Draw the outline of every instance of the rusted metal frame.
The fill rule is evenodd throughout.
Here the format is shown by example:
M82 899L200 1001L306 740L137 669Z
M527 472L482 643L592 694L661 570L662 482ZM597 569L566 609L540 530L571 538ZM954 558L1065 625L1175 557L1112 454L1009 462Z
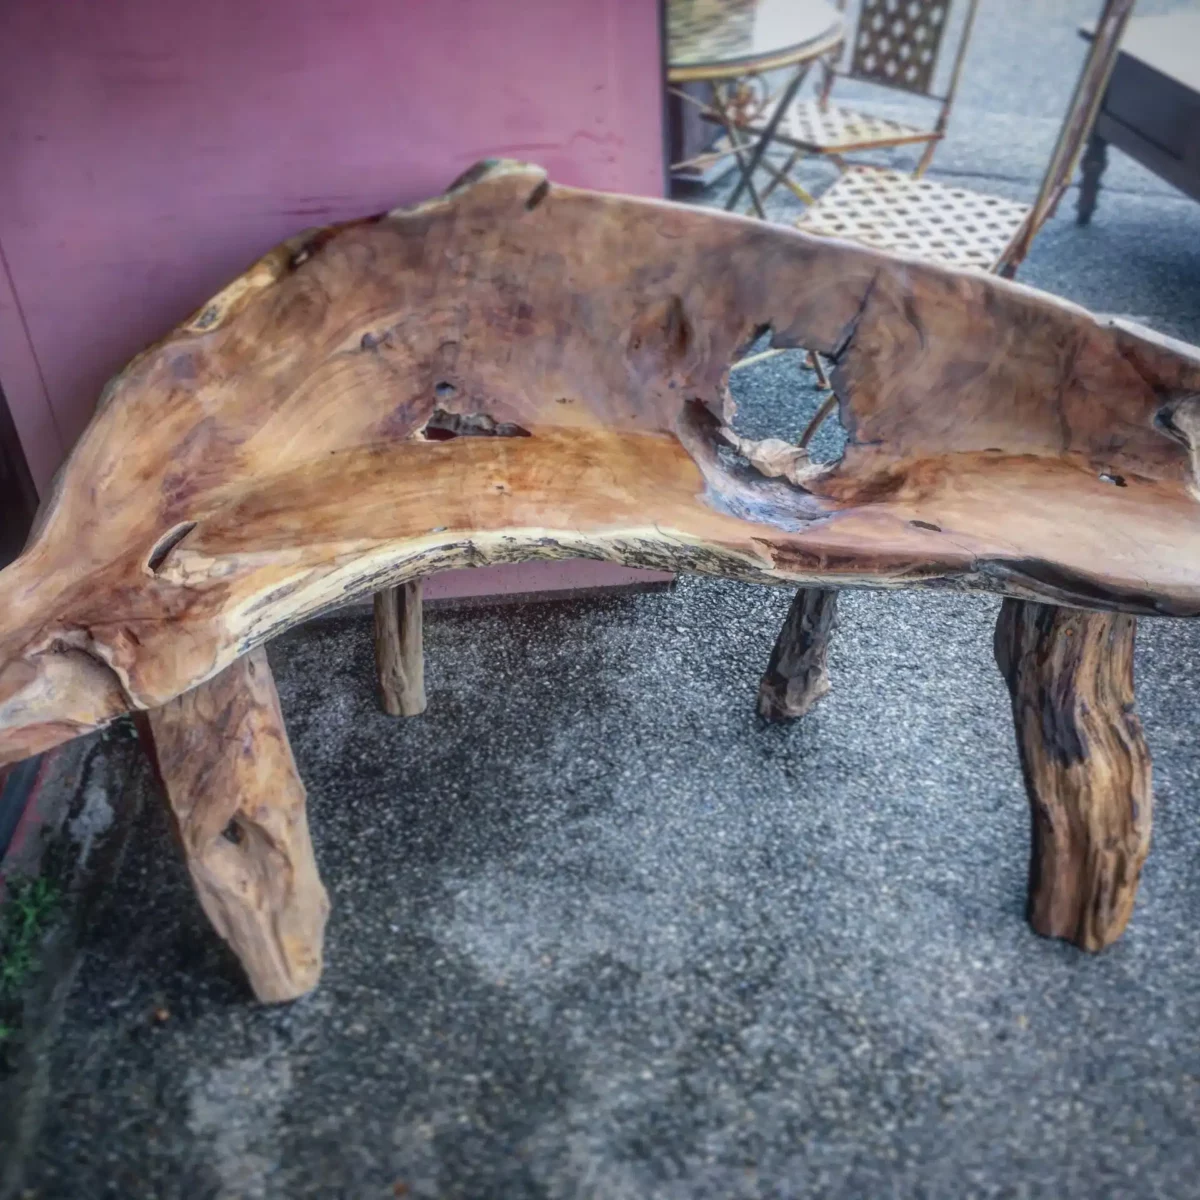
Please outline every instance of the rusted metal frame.
M760 219L766 220L765 208L753 183L752 173L761 159L761 141L751 154L749 168L742 156L747 144L739 141L736 123L730 114L718 87L714 86L713 93L713 111L718 114L719 121L730 140L741 177L732 197L725 205L726 211L732 211L743 190L748 188L754 210Z
M756 202L755 207L762 210L753 183L753 176L773 139L784 114L793 101L811 68L811 61L799 65L793 78L785 89L753 151L749 166L743 173L743 177L725 205L726 211L735 211L744 190L749 190Z

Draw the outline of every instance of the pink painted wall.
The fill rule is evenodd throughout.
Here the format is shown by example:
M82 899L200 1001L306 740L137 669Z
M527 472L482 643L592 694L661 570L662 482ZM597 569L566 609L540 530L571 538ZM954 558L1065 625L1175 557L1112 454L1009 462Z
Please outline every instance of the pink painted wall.
M2 0L0 15L0 378L40 489L86 423L104 381L144 345L165 332L268 247L296 230L434 195L482 156L509 156L543 164L557 181L657 196L663 189L659 0L207 0Z

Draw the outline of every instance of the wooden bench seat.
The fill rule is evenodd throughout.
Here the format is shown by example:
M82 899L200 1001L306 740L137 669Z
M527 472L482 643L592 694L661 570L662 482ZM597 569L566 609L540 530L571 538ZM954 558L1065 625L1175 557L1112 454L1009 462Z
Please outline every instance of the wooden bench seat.
M303 824L303 802L261 644L307 616L450 567L574 555L802 587L771 670L794 680L822 659L831 623L807 619L843 585L988 590L1008 597L997 648L1013 698L1035 818L1034 925L1096 949L1116 937L1127 918L1149 834L1149 766L1132 711L1132 614L1200 615L1200 508L1194 447L1200 437L1200 352L1004 280L916 262L703 210L557 188L537 168L491 162L427 204L299 237L272 252L114 379L45 504L26 552L0 576L0 763L29 755L132 711L142 714L202 898L264 998L288 998L316 982L325 907ZM768 328L775 343L827 355L849 444L838 463L815 464L796 446L739 437L727 385L729 363ZM1030 724L1020 714L1050 687L1073 750L1044 757L1053 720Z

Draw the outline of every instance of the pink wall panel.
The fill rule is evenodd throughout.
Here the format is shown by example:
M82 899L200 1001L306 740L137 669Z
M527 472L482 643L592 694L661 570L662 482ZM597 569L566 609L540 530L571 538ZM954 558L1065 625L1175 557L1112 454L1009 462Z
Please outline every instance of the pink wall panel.
M0 376L40 488L86 422L104 381L143 345L167 330L270 245L301 228L433 195L481 156L510 156L540 162L559 180L609 190L662 193L661 73L657 0L207 0L5 0L0 13Z

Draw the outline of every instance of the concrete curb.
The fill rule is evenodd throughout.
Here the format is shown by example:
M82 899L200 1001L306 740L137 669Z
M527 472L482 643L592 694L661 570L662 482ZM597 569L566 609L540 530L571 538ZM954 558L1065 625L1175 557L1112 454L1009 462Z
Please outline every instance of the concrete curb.
M49 1091L48 1052L57 1031L80 958L80 949L89 925L104 911L149 780L131 723L120 722L103 733L80 739L45 757L38 773L38 782L2 865L4 878L43 875L58 882L63 892L62 910L42 945L38 970L30 980L23 996L17 1045L11 1051L8 1072L0 1062L0 1200L13 1200L22 1193L26 1158L37 1137Z

